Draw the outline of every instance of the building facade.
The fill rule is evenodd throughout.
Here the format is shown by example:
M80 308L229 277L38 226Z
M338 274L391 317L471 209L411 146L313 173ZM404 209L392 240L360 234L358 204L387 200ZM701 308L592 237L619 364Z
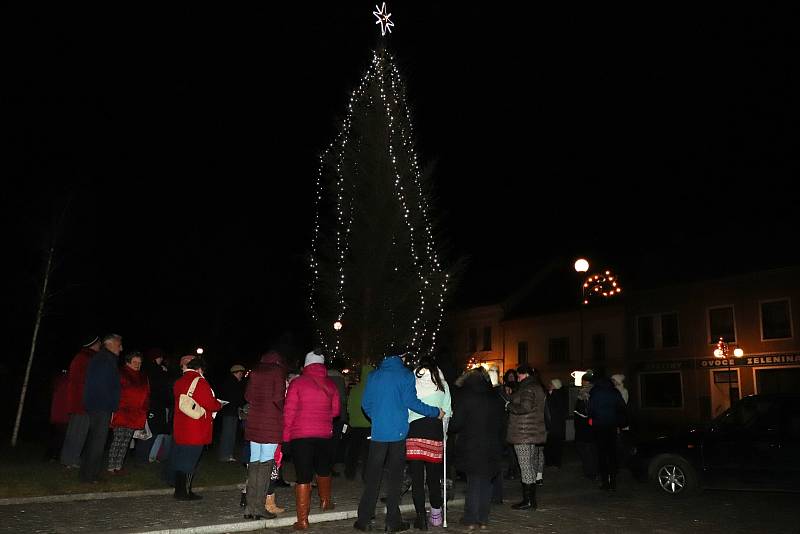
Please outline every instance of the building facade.
M800 295L800 266L674 286L627 292L624 300L571 310L510 316L502 304L465 309L451 315L451 343L460 365L479 363L498 368L501 373L524 362L539 370L544 380L557 378L568 384L572 371L594 369L606 375L624 373L630 396L629 408L641 427L669 427L708 420L728 408L731 401L749 394L800 390L800 326L795 311ZM720 337L727 353L719 358L714 354ZM733 355L737 346L744 353L740 358Z
M800 344L797 337L799 323L794 310L800 296L800 268L787 268L632 293L627 296L628 368L635 387L630 391L641 420L678 425L686 421L706 421L727 409L732 401L749 394L800 391ZM727 354L722 357L714 356L720 337L727 346ZM733 356L736 346L743 351L741 358Z

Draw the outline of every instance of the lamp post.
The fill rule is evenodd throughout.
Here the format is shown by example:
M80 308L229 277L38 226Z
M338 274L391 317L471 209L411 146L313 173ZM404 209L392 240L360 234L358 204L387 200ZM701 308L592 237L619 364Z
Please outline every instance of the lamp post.
M576 271L581 277L581 282L579 290L580 308L579 306L580 328L580 364L583 368L583 347L584 343L583 336L583 317L582 310L583 306L588 305L591 300L606 300L619 295L622 290L618 277L608 269L586 276L590 266L586 259L581 258L574 262L574 267Z
M729 391L729 401L731 407L735 400L733 393L733 389L731 385L731 375L732 371L731 367L730 350L730 344L724 341L724 340L721 336L713 353L715 358L724 359L726 360L728 371L727 376L727 380ZM735 358L740 358L744 356L744 350L735 344L732 352ZM737 369L737 392L738 390L738 367Z
M585 304L585 294L584 296L585 286L583 278L588 270L589 268L589 263L585 258L581 258L575 261L574 266L575 270L581 278L581 281L579 289L579 296L581 304L579 306L579 346L580 350L579 355L579 360L580 368L583 369L584 340L583 339L583 304Z

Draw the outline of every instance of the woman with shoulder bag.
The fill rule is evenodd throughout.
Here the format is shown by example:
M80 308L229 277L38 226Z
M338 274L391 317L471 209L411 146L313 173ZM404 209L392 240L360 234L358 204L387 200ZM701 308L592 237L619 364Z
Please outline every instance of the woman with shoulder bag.
M173 390L175 399L174 416L172 468L175 472L175 490L174 497L179 500L196 500L202 498L191 491L194 474L204 446L212 442L213 413L221 410L222 404L216 398L208 382L204 377L205 362L201 356L188 355L181 358L181 368L185 367L182 377L176 381Z
M303 530L308 528L308 517L310 509L311 481L316 473L321 507L323 511L335 508L331 496L331 453L332 420L339 415L340 407L339 393L334 382L328 378L322 354L318 351L307 353L304 367L300 376L290 382L286 396L284 412L283 439L284 443L290 443L291 451L296 471L295 495L296 499L297 521L293 526L295 530Z

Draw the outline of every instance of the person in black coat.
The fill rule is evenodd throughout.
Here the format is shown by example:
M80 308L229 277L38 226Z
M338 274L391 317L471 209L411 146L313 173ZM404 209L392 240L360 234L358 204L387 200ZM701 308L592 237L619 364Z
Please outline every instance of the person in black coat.
M584 476L592 480L597 480L597 454L591 427L589 423L588 407L591 384L586 382L578 390L573 412L574 417L575 439L575 444L577 452L581 460Z
M239 429L239 410L245 403L245 383L243 379L247 369L238 363L230 368L229 374L223 382L219 391L219 398L229 402L218 412L216 420L221 427L217 451L219 462L236 462L234 451Z
M601 489L616 490L616 477L618 466L616 448L617 435L620 428L627 425L626 414L626 406L622 396L609 378L600 378L593 384L589 399L589 418L595 443L597 447L599 473L601 477Z
M500 474L502 453L504 403L493 389L488 372L481 366L466 373L455 383L460 389L449 430L458 433L456 468L467 475L467 488L464 515L462 523L466 525L486 525L488 521L493 478Z
M561 380L557 379L552 379L549 384L545 410L547 431L547 439L545 447L545 465L552 466L560 468L562 459L562 450L566 435L566 423L568 412L569 396L567 390L563 388Z

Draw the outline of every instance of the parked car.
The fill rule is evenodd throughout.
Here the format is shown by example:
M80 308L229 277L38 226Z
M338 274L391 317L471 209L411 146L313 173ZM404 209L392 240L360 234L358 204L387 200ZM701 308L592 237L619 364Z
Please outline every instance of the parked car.
M634 465L639 473L658 489L669 495L683 495L699 488L714 488L800 491L800 395L751 395L742 399L703 428L692 428L672 436L665 436L637 445L634 457Z

